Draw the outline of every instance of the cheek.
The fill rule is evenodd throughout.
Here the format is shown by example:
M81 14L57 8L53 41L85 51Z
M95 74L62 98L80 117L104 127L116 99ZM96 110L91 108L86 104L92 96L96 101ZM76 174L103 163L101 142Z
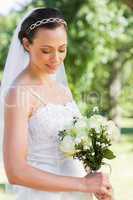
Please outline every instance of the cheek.
M64 53L60 53L59 56L61 60L64 60L66 56L67 52L66 50Z
M65 53L61 55L62 60L64 60L66 58L67 52L65 52Z
M48 54L41 54L41 58L43 62L48 62L50 59L50 55Z
M67 50L64 54L64 58L65 58L67 54Z
M44 55L44 59L47 61L52 61L56 59L55 56L51 55L53 54L47 54L49 55ZM65 59L66 55L66 53L59 53L58 55L58 59L61 61L63 61Z
M41 52L37 51L33 53L33 59L35 62L39 62L39 63L47 61L49 58L49 56L45 54L44 54Z

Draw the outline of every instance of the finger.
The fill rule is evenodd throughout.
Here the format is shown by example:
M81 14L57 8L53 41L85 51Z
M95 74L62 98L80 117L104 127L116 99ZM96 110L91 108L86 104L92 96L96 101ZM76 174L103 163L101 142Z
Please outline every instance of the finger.
M106 196L102 194L98 194L96 195L95 195L98 200L107 200L107 196Z
M101 194L96 194L95 192L95 195L98 200L102 200L102 198Z
M112 191L112 186L111 185L107 185L106 188L108 190Z
M102 173L103 176L108 180L109 180L109 175L106 173Z
M103 187L100 193L108 197L111 197L111 193L112 194L110 190L106 189L106 187Z
M95 192L95 196L99 199L100 197L100 200L102 199L106 199L107 197L107 195L102 193L97 192L96 194Z
M112 185L110 183L106 183L104 184L107 190L112 190Z

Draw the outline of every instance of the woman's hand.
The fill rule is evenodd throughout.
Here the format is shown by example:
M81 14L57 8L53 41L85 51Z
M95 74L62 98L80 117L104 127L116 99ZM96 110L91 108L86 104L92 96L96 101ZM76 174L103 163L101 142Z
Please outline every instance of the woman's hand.
M99 200L113 200L113 190L111 185L110 188L107 189L109 190L111 195L110 196L109 198L106 194L96 193L95 194L96 198Z
M84 177L85 178L86 190L87 190L86 192L90 193L94 193L96 194L98 199L101 200L112 200L112 187L109 181L109 179L107 175L103 173L99 172L94 172L96 173L89 174Z
M112 194L109 198L107 195L98 193L95 193L96 198L99 200L113 200Z

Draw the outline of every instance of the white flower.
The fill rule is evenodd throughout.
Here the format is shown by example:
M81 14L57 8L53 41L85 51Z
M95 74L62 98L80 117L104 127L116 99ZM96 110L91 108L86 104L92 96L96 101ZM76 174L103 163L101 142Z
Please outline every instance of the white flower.
M93 109L93 112L99 112L99 109L96 105Z
M83 148L85 150L89 149L90 147L90 145L85 144Z
M79 129L83 128L87 128L87 118L83 117L81 118L79 118L75 124L75 128Z
M107 119L104 117L100 115L94 115L90 117L88 121L88 125L91 130L91 128L96 129L94 130L98 133L100 133L101 129L101 126L106 126L107 122Z
M79 134L75 139L74 142L75 140L75 144L78 144L82 142L84 145L90 146L91 142L90 137L89 137L86 135Z
M107 131L109 138L113 140L115 137L115 135L119 136L120 134L120 130L119 129L112 120L109 120L107 123L107 128L106 126L107 130Z
M82 137L76 137L75 140L75 144L77 144L81 143L82 139Z
M94 128L96 132L96 133L100 133L101 132L101 128L100 127L96 127Z
M106 147L106 143L105 145L104 143L100 146L105 147Z
M68 135L64 137L60 144L60 148L62 152L66 153L67 155L71 155L75 153L75 146L74 139L70 136Z
M97 142L96 140L96 144L100 146L100 142Z

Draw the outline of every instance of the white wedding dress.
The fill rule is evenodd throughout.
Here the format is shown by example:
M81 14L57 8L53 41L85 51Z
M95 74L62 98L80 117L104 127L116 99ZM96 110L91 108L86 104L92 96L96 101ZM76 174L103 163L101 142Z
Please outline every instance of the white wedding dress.
M50 103L44 106L39 107L35 112L29 119L29 123L28 148L27 162L32 166L38 169L60 175L79 177L85 176L86 174L82 165L78 160L69 159L65 157L59 148L58 137L58 131L62 129L65 124L70 120L71 120L73 116L77 116L81 115L77 106L74 100L65 104L66 105L60 104L54 104ZM17 200L91 200L91 194L76 192L47 192L21 186L18 186L19 189L17 193Z

